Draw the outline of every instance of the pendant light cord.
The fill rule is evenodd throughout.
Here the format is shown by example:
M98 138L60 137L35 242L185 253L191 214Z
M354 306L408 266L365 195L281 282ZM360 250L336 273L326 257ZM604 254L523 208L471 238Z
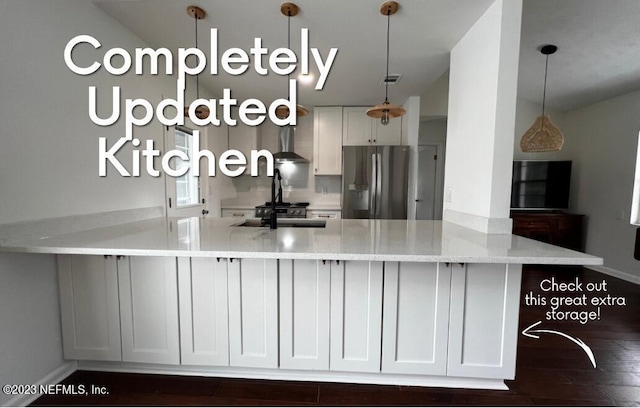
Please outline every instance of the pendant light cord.
M547 74L548 68L548 64L549 54L547 54L546 57L545 69L544 84L543 93L542 112L542 116L546 115L545 114L545 108L546 94Z
M195 48L198 49L198 17L197 13L194 14L195 22ZM196 77L196 99L199 99L199 74L197 74Z
M384 80L385 82L385 103L388 103L388 88L389 66L389 48L390 40L389 42L390 23L390 19L391 11L388 7L387 12L387 22L386 55L386 75Z
M291 15L291 9L289 8L288 7L287 14L288 21L287 26L287 39L288 37L287 48L291 49L290 45L291 39L290 31ZM290 73L288 73L287 80L287 91L288 89L287 99L289 98L290 94Z

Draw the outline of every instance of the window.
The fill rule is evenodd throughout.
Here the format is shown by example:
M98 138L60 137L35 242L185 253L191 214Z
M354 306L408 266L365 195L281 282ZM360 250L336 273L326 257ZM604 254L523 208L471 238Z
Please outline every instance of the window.
M192 205L197 205L200 203L199 184L199 178L193 176L193 160L185 161L175 157L175 161L176 170L182 170L188 167L188 171L182 176L176 178L176 205L178 208ZM178 127L175 130L175 145L176 149L185 152L190 159L193 157L192 151L193 149L193 136L192 131L186 128Z

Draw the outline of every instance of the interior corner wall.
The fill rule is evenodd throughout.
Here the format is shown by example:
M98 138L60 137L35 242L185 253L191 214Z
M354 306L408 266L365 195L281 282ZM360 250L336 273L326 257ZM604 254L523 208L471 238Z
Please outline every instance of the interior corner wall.
M565 135L564 154L573 160L570 202L570 211L586 215L586 252L604 258L604 267L625 274L636 282L640 282L640 262L633 258L636 227L631 225L629 219L631 206L637 148L640 129L640 92L634 92L564 114L562 129Z
M448 218L447 214L462 214L487 220L495 219L508 220L509 212L514 135L522 0L496 0L451 51L445 182L444 219L456 223L454 218ZM502 228L506 231L491 231L488 225L486 232L507 232L505 222Z
M449 74L449 70L447 70L420 96L421 100L420 109L420 116L422 119L429 118L437 118L446 117L448 113Z

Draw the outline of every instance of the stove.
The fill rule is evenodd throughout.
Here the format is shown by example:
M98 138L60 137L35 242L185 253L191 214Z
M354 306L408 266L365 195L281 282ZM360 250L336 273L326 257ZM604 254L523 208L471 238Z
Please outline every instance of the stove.
M276 204L276 213L278 218L306 218L308 202L281 202ZM255 206L255 218L267 219L270 217L272 210L271 202L267 202L263 205Z

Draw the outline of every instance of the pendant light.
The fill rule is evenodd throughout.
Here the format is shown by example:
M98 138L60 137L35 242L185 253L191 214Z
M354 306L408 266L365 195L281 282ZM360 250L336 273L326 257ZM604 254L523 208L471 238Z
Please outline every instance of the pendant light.
M534 123L525 133L522 137L520 143L522 152L539 152L560 151L564 143L564 137L562 131L555 125L551 121L548 115L545 115L545 109L546 89L548 65L549 55L554 54L557 50L557 46L553 45L545 45L539 50L546 57L544 83L542 107L542 115L537 117Z
M287 17L287 33L288 39L287 48L290 49L291 36L290 31L291 21L291 17L296 16L300 10L296 4L290 2L286 2L281 4L280 10L283 15ZM276 108L276 116L281 119L289 116L289 109L286 105L281 105ZM300 117L308 114L309 113L308 109L303 106L298 104L296 107L296 116ZM287 80L287 87L288 91L287 95L290 95L290 73Z
M406 111L402 106L391 104L388 100L388 93L389 61L389 38L390 16L396 13L399 7L397 1L389 1L382 4L380 8L380 13L387 16L386 59L385 92L385 99L383 103L375 106L367 110L367 115L374 118L381 118L381 125L386 125L389 123L389 119L404 115Z
M188 6L187 9L187 13L190 17L194 18L195 24L195 48L198 49L198 20L204 19L206 16L206 12L201 8L197 6ZM195 112L196 116L200 119L205 119L209 117L210 111L208 107L204 106L197 106ZM199 99L199 73L196 76L196 99ZM184 107L184 116L188 117L189 107Z

